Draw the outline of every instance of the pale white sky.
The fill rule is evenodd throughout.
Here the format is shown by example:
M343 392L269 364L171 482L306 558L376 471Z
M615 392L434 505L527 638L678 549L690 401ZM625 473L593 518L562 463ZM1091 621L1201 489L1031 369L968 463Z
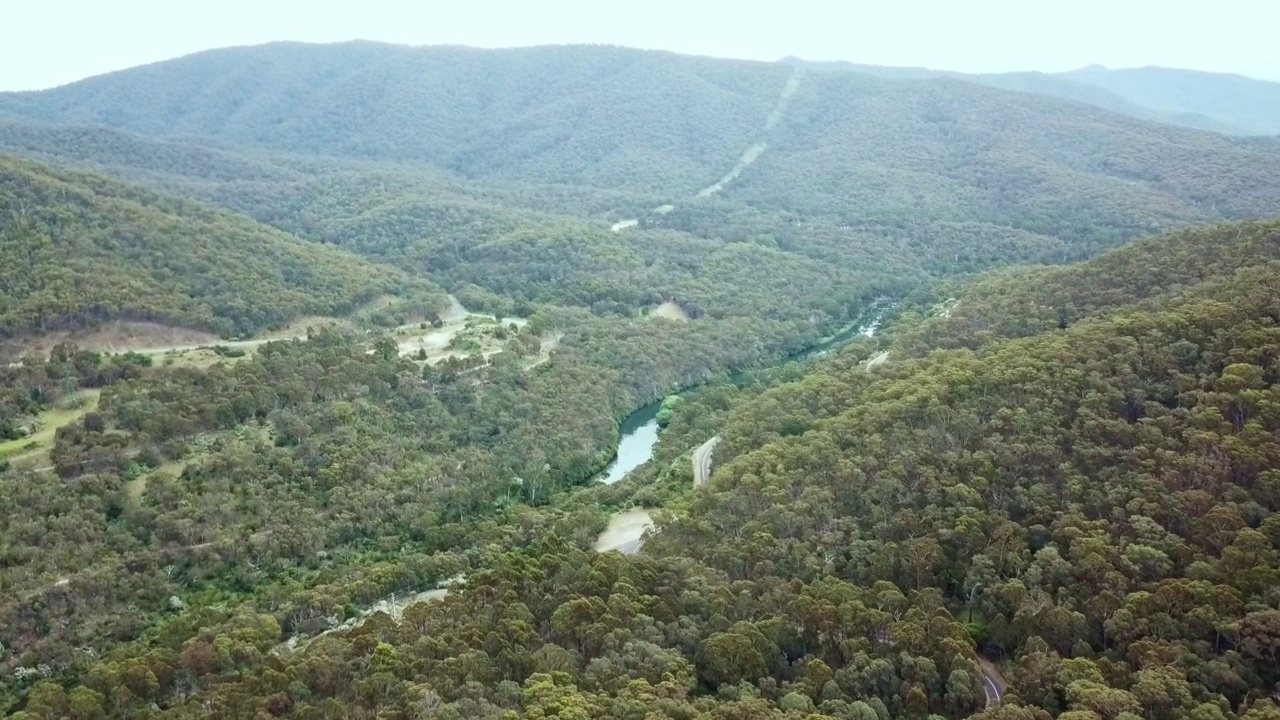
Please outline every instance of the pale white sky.
M40 89L105 72L212 48L284 40L319 42L365 39L416 45L445 43L497 47L560 43L605 43L726 57L773 60L786 56L981 72L1033 69L1058 72L1096 62L1112 67L1155 65L1233 72L1280 81L1280 54L1273 30L1280 26L1280 0L777 0L240 0L3 0L4 31L0 49L0 90Z

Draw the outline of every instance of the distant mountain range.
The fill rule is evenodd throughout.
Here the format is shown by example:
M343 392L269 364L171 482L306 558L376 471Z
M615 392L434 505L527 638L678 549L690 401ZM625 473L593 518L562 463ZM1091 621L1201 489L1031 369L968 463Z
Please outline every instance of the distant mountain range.
M781 62L810 70L858 72L888 79L913 80L946 77L969 81L1009 90L1033 93L1088 103L1104 109L1134 117L1235 135L1280 135L1280 83L1251 78L1239 75L1157 67L1113 69L1095 65L1063 73L1017 72L995 74L971 74L914 67L889 67L840 62L812 62L789 56Z
M1135 237L1193 224L1275 215L1280 195L1280 138L1237 136L1182 127L1190 123L1244 132L1246 112L1225 118L1149 108L1173 92L1164 71L964 76L914 69L722 60L604 46L541 47L510 50L397 46L357 42L331 45L284 43L217 50L105 75L47 91L0 94L0 152L106 174L213 204L303 240L332 244L435 281L475 306L505 313L532 303L560 303L625 314L648 298L678 296L712 314L729 306L730 287L761 284L757 265L786 266L809 287L825 287L833 315L865 293L906 289L923 279L1017 262L1061 262L1088 257ZM347 307L394 281L326 248L317 261L341 267L351 282L329 290L322 308L298 303L278 317ZM1214 97L1249 97L1261 108L1272 85L1238 77L1173 73L1187 90L1184 106L1212 110ZM211 314L243 332L277 320L214 310ZM183 265L198 266L204 244L181 251ZM764 312L777 301L754 300L734 312ZM260 241L286 246L285 238L264 233ZM210 325L205 310L181 313ZM298 288L289 271L281 288Z

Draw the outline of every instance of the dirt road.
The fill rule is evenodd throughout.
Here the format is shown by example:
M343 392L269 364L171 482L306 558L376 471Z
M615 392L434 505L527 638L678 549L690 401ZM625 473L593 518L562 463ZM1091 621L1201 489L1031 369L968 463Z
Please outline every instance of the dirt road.
M884 363L888 360L890 354L889 351L882 351L867 360L864 365L865 369L869 370Z

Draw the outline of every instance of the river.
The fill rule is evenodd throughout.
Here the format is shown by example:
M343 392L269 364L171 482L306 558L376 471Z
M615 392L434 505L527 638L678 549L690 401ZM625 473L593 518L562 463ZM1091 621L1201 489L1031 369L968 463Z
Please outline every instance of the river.
M613 484L623 479L628 473L651 459L658 437L658 425L656 417L663 401L659 400L644 406L626 418L620 428L620 437L615 460L596 478L606 484ZM635 554L642 546L642 535L654 525L648 508L633 508L614 516L595 544L596 551L617 550L626 554ZM858 336L873 336L888 308L876 305L838 332L803 351L789 357L783 362L802 362L822 357L839 348ZM730 380L736 384L746 381L746 372L731 375Z
M654 447L658 438L658 425L656 417L663 401L659 400L644 406L625 418L620 428L620 438L617 448L615 460L596 477L599 481L611 485L621 480L631 471L648 461L652 456ZM804 362L824 356L846 344L858 336L872 336L878 328L886 309L876 307L864 314L857 320L805 350L788 357L784 362ZM746 380L746 371L731 375L730 380L739 385ZM869 322L865 320L866 315L878 310Z
M620 428L620 437L614 461L601 472L597 479L606 484L613 484L624 478L630 471L646 462L652 457L653 449L658 437L658 423L656 417L661 405L661 401L657 401L644 406L626 418Z
M595 478L606 484L613 484L624 478L628 473L651 459L658 436L657 415L663 401L659 400L644 406L627 417L620 426L620 436L615 459ZM607 527L597 538L594 549L599 552L615 550L629 555L638 552L642 546L644 533L654 525L649 508L632 508L614 515ZM784 362L803 362L827 355L860 335L873 336L888 308L877 304L866 311L859 318L836 333L805 350L788 357ZM365 610L359 617L350 619L342 625L325 631L321 635L357 627L379 610L398 619L405 607L419 601L444 598L449 592L448 586L464 581L464 576L460 575L441 583L441 587L402 596L394 594ZM276 652L291 652L305 645L310 639L293 637L276 647ZM455 301L450 313L451 317L465 317L466 311ZM731 375L731 381L739 385L746 380L746 372Z

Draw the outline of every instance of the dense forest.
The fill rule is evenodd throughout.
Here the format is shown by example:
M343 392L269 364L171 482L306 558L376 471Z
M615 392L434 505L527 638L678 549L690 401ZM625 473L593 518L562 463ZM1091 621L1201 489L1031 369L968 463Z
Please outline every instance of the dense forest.
M225 336L246 335L303 315L345 315L377 296L393 292L413 299L425 312L443 307L443 296L431 284L347 253L306 242L277 230L188 199L166 196L94 175L59 171L27 161L0 158L0 251L6 260L0 268L0 339L95 324L114 319L150 320L213 331Z
M1224 213L1230 218L1270 215L1275 195L1264 183L1277 175L1279 140L1242 140L1120 119L1075 104L1045 100L1045 108L1023 101L1017 94L946 80L895 83L855 74L817 74L801 84L770 148L735 185L732 194L755 204L782 206L802 215L834 215L847 224L901 228L907 234L925 224L976 222L1067 240L1067 259L1116 245L1119 240ZM1096 124L1104 117L1108 119L1105 133Z
M410 48L357 41L328 47L286 43L214 51L95 78L46 93L0 94L0 113L47 122L107 126L144 134L207 137L242 146L371 160L425 163L477 177L542 180L638 191L697 191L700 178L723 173L763 122L791 70L785 66L690 57L599 46L536 48L490 51L452 47Z
M254 356L210 368L112 373L99 411L59 433L54 473L28 473L1 485L6 506L25 510L5 523L6 663L27 717L171 716L596 717L993 717L1271 717L1275 668L1276 504L1270 476L1280 459L1275 408L1280 225L1254 223L1156 238L1065 270L1050 284L1036 272L984 277L927 322L905 310L884 339L895 359L872 372L859 369L869 342L858 343L808 372L783 373L761 386L712 386L676 406L665 443L686 444L699 419L711 415L723 437L711 486L670 496L659 529L639 556L588 553L605 504L625 501L626 488L576 488L601 462L599 429L626 402L590 356L619 346L586 333L547 364L525 371L518 348L484 366L419 366L376 342L370 355L338 332L266 347ZM292 651L276 646L292 635L311 635L394 590L427 587L461 574L467 579L446 598L374 615L351 631L323 636ZM945 325L966 307L990 318L967 347L929 349L918 326ZM44 367L19 367L29 383L49 375L99 383L91 355L66 349ZM993 320L1026 304L1077 309L1061 321L1029 330ZM987 708L984 663L998 662L1007 686L1000 706ZM536 315L519 333L533 337L563 318ZM674 332L698 324L661 323Z
M857 370L860 353L849 353L801 380L761 394L726 414L715 479L645 547L652 555L696 558L730 581L761 588L777 582L824 583L834 575L862 588L827 606L839 634L815 624L804 650L837 670L823 711L842 718L876 655L852 655L847 633L856 626L863 640L891 637L910 654L938 653L946 623L959 622L989 657L1007 659L1005 705L991 717L1014 717L1012 705L1073 717L1229 717L1232 710L1267 718L1277 711L1268 696L1275 683L1277 551L1274 469L1280 461L1276 404L1280 286L1280 227L1273 223L1193 232L1139 244L1079 267L990 278L961 293L952 311L938 313L926 338L946 337L965 349L934 350L907 324L892 343L895 360L873 374ZM929 712L949 713L955 663L936 656L928 679L906 673L886 693L905 704L917 688L930 700ZM936 598L937 608L924 614L888 600L897 594ZM713 393L676 411L715 415L724 398ZM1052 316L1052 322L1022 324L1026 313ZM890 713L911 716L906 704Z
M0 711L26 720L196 717L916 720L973 717L995 720L1280 719L1280 441L1280 221L1280 139L1231 137L1172 125L1159 82L1054 78L1058 91L909 72L837 72L607 47L558 47L500 51L354 44L282 44L212 51L35 93L0 94L0 340L30 353L0 362ZM197 359L164 348L137 354L70 342L64 332L121 320L217 333ZM613 486L599 482L630 413L662 399L652 459ZM593 551L600 532L623 511L648 512L657 523L635 554ZM804 364L787 360L845 337L873 316L885 326ZM711 480L695 489L694 454L715 438Z
M589 307L599 314L626 316L657 297L678 297L710 314L733 314L737 290L767 285L760 271L781 263L798 288L813 288L826 315L871 291L899 294L934 278L1021 262L1064 262L1084 259L1136 237L1205 222L1269 216L1280 188L1280 140L1234 138L1124 117L1088 105L943 78L892 80L861 73L798 72L787 64L748 63L603 47L553 47L508 51L402 47L355 43L325 46L282 44L213 51L36 93L0 95L0 145L7 152L107 173L175 194L194 196L302 238L334 244L433 281L461 297L465 285L476 308L523 315L540 303ZM755 159L718 192L701 194L755 147ZM607 227L620 220L638 221L631 230L612 234ZM779 302L766 301L750 311L772 313ZM802 315L815 305L806 299L795 305Z
M1206 128L1243 134L1278 135L1280 131L1277 115L1280 110L1280 84L1232 74L1199 72L1150 66L1112 70L1096 64L1061 74L1065 78L1119 95L1129 101L1161 112L1162 116L1189 120L1189 124L1206 117L1225 126Z
M790 193L810 193L829 202L833 183L857 192L895 194L880 200L918 212L936 212L935 202L1000 201L1009 188L1052 203L1067 189L1069 202L1100 203L1096 195L1151 193L1189 220L1212 219L1216 200L1237 200L1225 213L1266 213L1248 200L1248 190L1267 198L1280 140L1229 137L1129 118L1078 102L999 89L947 78L893 80L862 73L800 72L785 63L750 63L598 46L549 47L496 51L441 47L413 48L365 43L330 45L277 44L212 51L120 72L41 92L0 94L0 115L15 121L110 128L157 138L202 138L229 147L415 166L491 181L568 185L686 199L724 174L753 142L767 145L760 162L772 159L781 172L751 169L742 177L770 178L789 194L764 196L772 208L799 210ZM1251 177L1263 186L1216 187L1238 177ZM821 175L794 183L794 174L810 169ZM784 103L780 98L790 81L799 83Z
M283 632L308 636L387 593L444 579L478 562L483 549L536 539L565 513L533 511L603 468L617 439L617 420L641 404L709 378L722 369L753 366L802 347L819 336L808 324L743 317L693 322L601 319L585 311L544 309L501 332L514 337L497 356L428 364L401 355L393 337L320 331L306 341L276 342L208 368L124 365L129 372L103 371L128 360L60 345L49 360L0 369L0 385L13 388L11 403L0 406L0 419L15 422L85 389L102 388L96 409L58 432L46 468L15 462L0 486L0 506L23 510L0 525L0 585L9 593L0 607L6 662L76 674L90 661L75 650L141 639L167 621L168 596L202 606L222 601L265 612L289 608ZM600 509L586 508L560 529L582 539L602 525ZM544 341L555 336L559 346L549 362L534 362Z

